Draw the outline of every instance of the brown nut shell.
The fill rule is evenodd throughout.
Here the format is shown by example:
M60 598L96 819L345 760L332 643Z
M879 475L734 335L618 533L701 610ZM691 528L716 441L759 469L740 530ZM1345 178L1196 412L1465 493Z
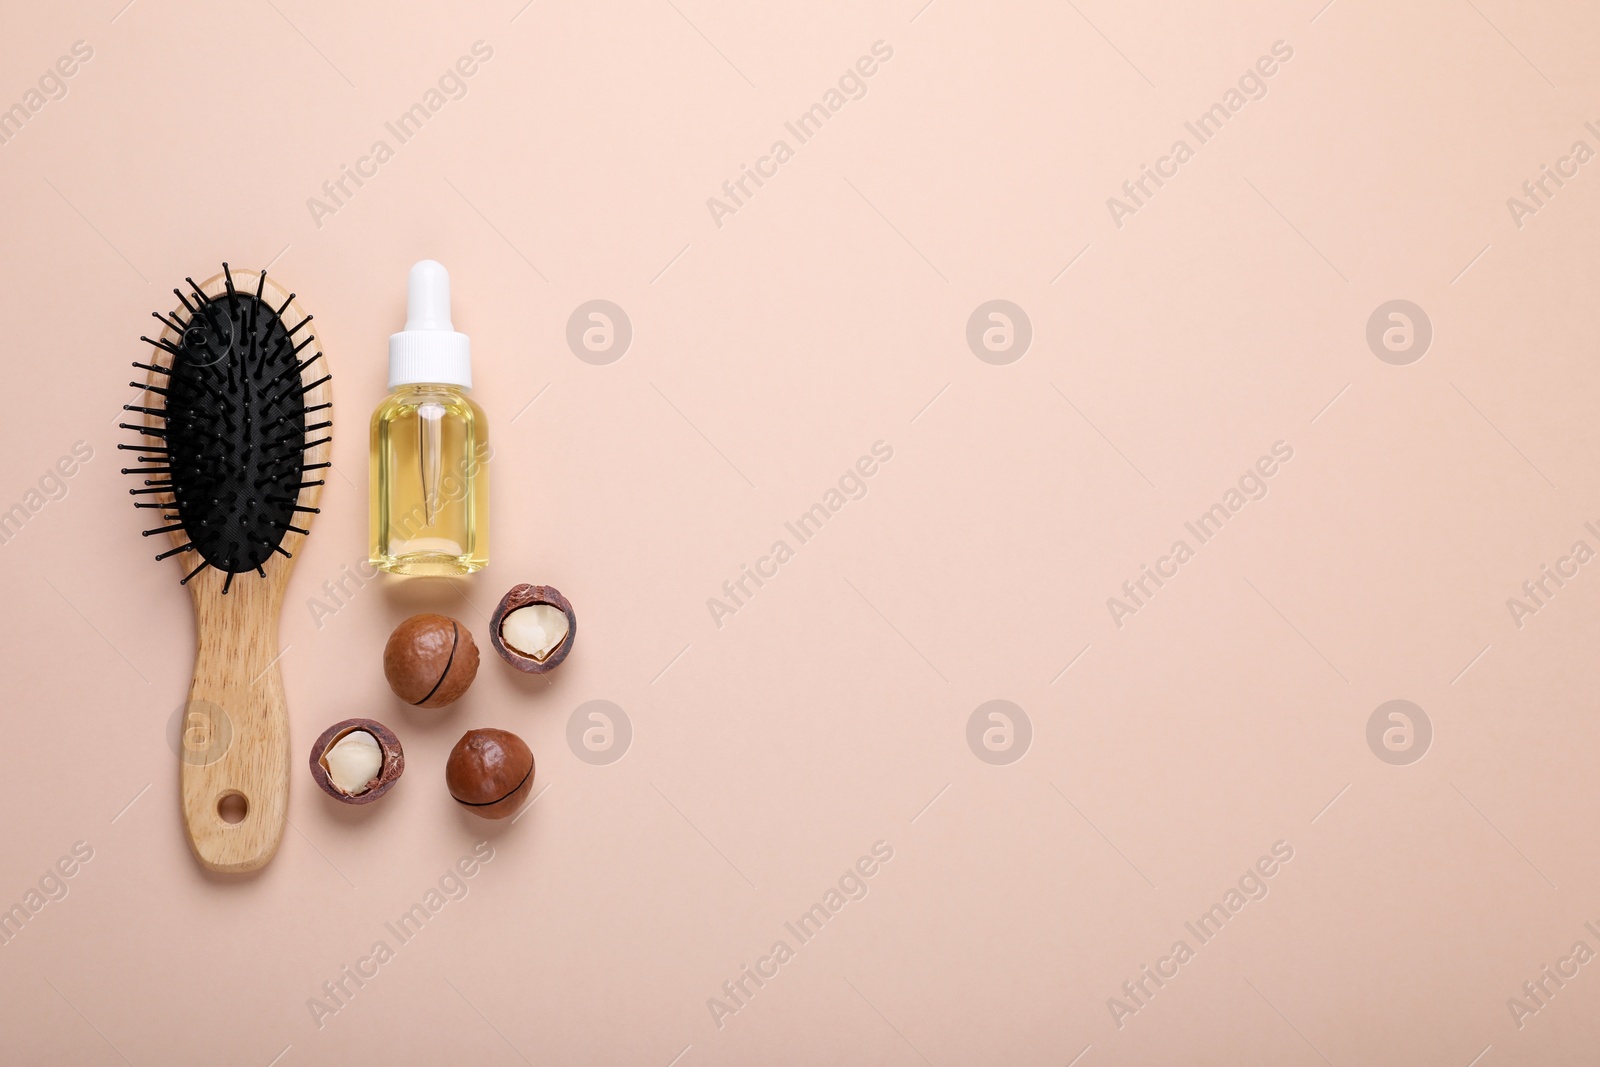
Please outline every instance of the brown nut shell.
M401 777L405 764L403 750L398 737L387 727L373 719L351 718L334 724L324 731L312 745L309 759L311 775L322 790L341 802L354 805L368 804L383 796ZM377 740L383 759L378 775L368 783L368 787L363 793L347 794L330 779L323 757L340 739L357 730L366 732Z
M491 644L503 659L518 670L535 674L548 672L564 661L573 646L577 628L576 618L571 603L555 587L526 584L519 584L507 592L495 610L490 622ZM566 617L568 629L560 644L542 661L507 644L501 631L507 616L517 610L535 604L551 605Z
M469 629L448 616L426 613L410 617L396 627L386 643L383 660L385 676L396 695L407 703L424 708L440 708L452 703L465 693L475 678L479 663L479 654Z
M530 749L520 737L505 730L486 728L467 731L451 751L446 765L446 784L453 798L473 814L490 819L505 818L515 813L530 791L534 780L534 759Z

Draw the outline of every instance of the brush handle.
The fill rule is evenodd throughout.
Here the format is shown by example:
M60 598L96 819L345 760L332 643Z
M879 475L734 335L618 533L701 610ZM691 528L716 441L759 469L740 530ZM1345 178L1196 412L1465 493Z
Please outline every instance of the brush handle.
M278 581L262 582L256 575L241 576L226 596L219 594L223 576L214 572L193 581L197 634L196 658L180 743L180 788L186 833L196 857L210 871L237 873L258 869L272 858L281 840L286 819L290 770L287 706L278 665L277 622L281 600ZM223 798L243 797L243 819L229 823L222 813L239 802Z

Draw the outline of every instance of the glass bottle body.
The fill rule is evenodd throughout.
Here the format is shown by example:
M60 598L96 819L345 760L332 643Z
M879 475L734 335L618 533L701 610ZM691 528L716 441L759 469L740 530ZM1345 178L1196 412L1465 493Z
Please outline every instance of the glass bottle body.
M419 383L397 386L372 415L370 446L370 563L388 573L419 576L452 576L470 574L488 563L488 431L484 414L463 388L454 385Z

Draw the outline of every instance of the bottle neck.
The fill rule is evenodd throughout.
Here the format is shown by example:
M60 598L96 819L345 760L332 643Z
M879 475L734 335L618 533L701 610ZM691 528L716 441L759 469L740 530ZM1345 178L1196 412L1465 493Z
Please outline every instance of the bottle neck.
M449 393L470 393L472 387L456 383L440 382L402 382L391 387L391 394L448 392Z

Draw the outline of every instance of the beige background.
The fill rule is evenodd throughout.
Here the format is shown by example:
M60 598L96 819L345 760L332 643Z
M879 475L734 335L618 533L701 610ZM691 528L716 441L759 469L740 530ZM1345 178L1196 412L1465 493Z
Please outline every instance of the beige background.
M94 855L0 952L0 1057L9 1063L960 1064L1578 1064L1600 1037L1600 965L1590 963L1519 1027L1506 1001L1600 928L1594 646L1600 627L1600 569L1588 564L1519 628L1506 603L1600 521L1594 330L1600 163L1590 162L1519 228L1506 202L1600 123L1600 17L1587 4L1462 0L1120 4L562 2L426 4L98 2L7 6L0 38L0 107L18 103L78 40L94 54L0 151L6 239L0 269L10 387L0 508L12 507L81 439L94 455L0 550L6 693L0 763L0 904L18 903L80 840ZM153 564L113 448L138 338L184 276L208 277L221 260L272 269L315 315L335 378L337 469L291 586L280 635L296 750L289 830L273 864L242 882L206 877L186 852L167 728L190 676L193 624L175 560ZM311 606L366 550L366 419L385 389L385 336L402 323L405 269L422 256L448 264L495 441L492 566L468 582L369 583L319 627ZM521 580L558 585L582 622L574 655L547 682L516 676L492 657L458 706L423 714L393 700L379 671L384 635L413 610L453 612L479 636L498 595ZM515 824L488 826L455 809L442 788L443 757L463 729L515 729L534 748L542 794ZM407 776L374 810L343 810L313 788L303 750L328 723L357 714L383 719L403 737ZM1105 603L1280 440L1294 457L1138 614L1115 626ZM1266 87L1119 229L1105 205L1279 40L1294 50ZM880 439L894 458L735 615L714 626L706 605ZM705 205L880 40L893 59L720 228ZM307 1005L485 837L495 858L321 1027ZM320 227L307 205L480 39L494 56ZM596 367L567 349L567 318L591 298L624 307L635 337L620 361ZM568 716L594 698L625 708L635 736L622 760L595 767L567 747ZM1391 698L1424 708L1434 739L1420 762L1391 766L1367 747L1368 716ZM1034 337L1020 361L991 366L966 345L967 318L991 298L1024 308ZM1391 366L1367 346L1368 316L1395 298L1424 308L1435 337L1420 361ZM968 749L968 717L994 698L1020 705L1033 727L1024 758L994 767ZM880 840L894 856L809 945L784 930ZM1295 855L1207 946L1184 930L1281 840ZM1119 1029L1106 1002L1182 937L1196 955ZM719 1028L706 1002L783 937L796 956Z

